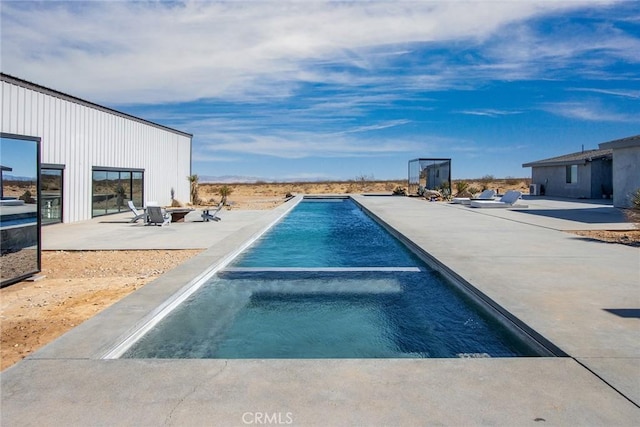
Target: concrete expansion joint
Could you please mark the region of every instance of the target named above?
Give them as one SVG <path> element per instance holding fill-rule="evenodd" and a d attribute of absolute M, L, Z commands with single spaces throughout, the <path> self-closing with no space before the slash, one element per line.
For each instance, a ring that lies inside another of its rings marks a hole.
<path fill-rule="evenodd" d="M 629 397 L 613 385 L 583 363 L 574 357 L 571 357 L 573 360 L 596 377 L 605 384 L 637 408 L 640 409 L 640 404 Z"/>

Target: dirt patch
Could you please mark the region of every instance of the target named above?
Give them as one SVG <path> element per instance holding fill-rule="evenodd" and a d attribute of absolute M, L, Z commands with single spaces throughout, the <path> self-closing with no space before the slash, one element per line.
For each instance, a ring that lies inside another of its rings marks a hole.
<path fill-rule="evenodd" d="M 594 240 L 609 243 L 621 244 L 634 247 L 640 247 L 640 230 L 628 230 L 624 231 L 610 230 L 583 230 L 579 231 L 571 231 L 571 233 Z"/>
<path fill-rule="evenodd" d="M 0 289 L 0 305 L 1 337 L 0 345 L 1 369 L 5 369 L 127 295 L 197 254 L 201 250 L 169 250 L 145 251 L 42 251 L 42 274 L 46 278 L 32 282 L 25 281 Z"/>

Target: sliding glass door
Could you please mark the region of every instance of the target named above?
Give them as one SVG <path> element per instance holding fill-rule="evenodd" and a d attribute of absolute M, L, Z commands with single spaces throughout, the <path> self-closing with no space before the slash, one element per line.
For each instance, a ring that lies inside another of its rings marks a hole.
<path fill-rule="evenodd" d="M 136 206 L 142 206 L 144 179 L 144 172 L 141 170 L 122 170 L 110 168 L 94 168 L 92 176 L 92 217 L 122 212 L 128 210 L 128 200 L 132 200 Z"/>
<path fill-rule="evenodd" d="M 63 179 L 64 166 L 41 165 L 41 198 L 42 200 L 40 213 L 42 225 L 44 225 L 62 222 Z"/>

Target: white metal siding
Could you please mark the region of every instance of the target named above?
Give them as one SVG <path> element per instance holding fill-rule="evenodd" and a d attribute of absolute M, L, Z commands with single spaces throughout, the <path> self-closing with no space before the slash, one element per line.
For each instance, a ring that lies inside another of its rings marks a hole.
<path fill-rule="evenodd" d="M 41 159 L 42 163 L 65 164 L 64 179 L 63 223 L 91 219 L 92 167 L 102 167 L 144 170 L 144 196 L 146 200 L 155 200 L 162 204 L 169 204 L 171 187 L 175 190 L 176 199 L 189 202 L 189 185 L 187 177 L 191 172 L 190 158 L 191 148 L 191 138 L 185 135 L 94 108 L 44 93 L 9 82 L 2 81 L 2 132 L 41 137 Z"/>

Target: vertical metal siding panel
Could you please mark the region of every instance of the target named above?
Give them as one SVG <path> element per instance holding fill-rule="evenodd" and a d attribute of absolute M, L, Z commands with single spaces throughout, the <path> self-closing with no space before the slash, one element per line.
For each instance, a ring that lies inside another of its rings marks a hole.
<path fill-rule="evenodd" d="M 94 136 L 94 140 L 91 142 L 92 144 L 91 161 L 89 166 L 92 167 L 96 166 L 96 159 L 100 152 L 101 148 L 103 144 L 103 117 L 97 111 L 92 115 L 94 115 L 95 129 Z"/>
<path fill-rule="evenodd" d="M 32 132 L 32 126 L 31 101 L 32 95 L 30 90 L 24 89 L 24 98 L 22 111 L 23 125 L 24 135 L 31 136 L 36 136 Z"/>
<path fill-rule="evenodd" d="M 9 106 L 8 110 L 9 120 L 9 132 L 12 133 L 17 134 L 18 132 L 16 119 L 17 115 L 17 95 L 18 87 L 11 85 L 9 92 Z"/>
<path fill-rule="evenodd" d="M 34 91 L 30 91 L 29 96 L 29 121 L 30 119 L 29 127 L 29 131 L 31 135 L 41 137 L 41 136 L 38 132 L 38 93 Z M 42 151 L 42 140 L 41 142 L 41 153 Z"/>
<path fill-rule="evenodd" d="M 109 150 L 112 144 L 113 140 L 114 124 L 113 117 L 110 115 L 105 115 L 105 144 L 102 151 L 102 159 L 103 165 L 111 166 L 109 155 Z"/>
<path fill-rule="evenodd" d="M 95 110 L 85 107 L 85 137 L 82 142 L 83 152 L 84 190 L 84 201 L 87 217 L 91 219 L 92 207 L 92 201 L 91 197 L 92 193 L 92 178 L 91 157 L 95 142 L 95 129 L 96 125 L 95 120 Z"/>
<path fill-rule="evenodd" d="M 65 163 L 69 165 L 70 172 L 74 183 L 71 190 L 72 194 L 69 195 L 73 198 L 73 202 L 71 205 L 70 213 L 73 221 L 79 221 L 77 197 L 77 188 L 76 184 L 77 180 L 77 164 L 76 166 L 73 145 L 73 137 L 70 124 L 71 122 L 70 117 L 72 113 L 70 105 L 67 101 L 60 99 L 58 103 L 58 107 L 60 110 L 60 121 L 56 124 L 59 128 L 59 138 L 60 154 Z"/>
<path fill-rule="evenodd" d="M 114 126 L 114 133 L 111 145 L 109 151 L 111 163 L 110 166 L 113 167 L 118 167 L 119 154 L 118 152 L 119 144 L 123 130 L 123 126 L 122 119 L 117 116 L 113 116 Z"/>
<path fill-rule="evenodd" d="M 181 175 L 184 179 L 182 187 L 182 193 L 184 198 L 189 199 L 190 190 L 188 181 L 186 177 L 191 176 L 191 138 L 186 136 L 176 135 L 178 146 L 178 151 L 180 154 L 178 161 L 181 168 L 182 168 Z"/>
<path fill-rule="evenodd" d="M 62 149 L 60 145 L 61 138 L 60 137 L 60 126 L 61 116 L 59 106 L 59 99 L 54 97 L 51 104 L 52 112 L 50 125 L 52 133 L 52 137 L 55 145 L 56 157 L 61 160 L 64 161 Z"/>
<path fill-rule="evenodd" d="M 42 139 L 42 161 L 46 163 L 52 163 L 49 159 L 49 149 L 47 149 L 49 142 L 47 139 L 47 136 L 45 132 L 45 124 L 46 120 L 45 111 L 45 101 L 46 103 L 45 95 L 41 93 L 38 93 L 38 130 L 37 128 L 38 135 L 40 135 Z"/>
<path fill-rule="evenodd" d="M 73 127 L 72 131 L 73 135 L 73 152 L 74 161 L 77 170 L 76 174 L 77 178 L 76 185 L 76 195 L 78 216 L 84 219 L 88 219 L 84 189 L 84 185 L 86 178 L 83 161 L 82 162 L 83 148 L 83 116 L 82 112 L 83 106 L 77 104 L 73 104 Z"/>
<path fill-rule="evenodd" d="M 7 92 L 8 88 L 8 84 L 4 81 L 0 81 L 0 93 L 1 97 L 0 112 L 0 130 L 3 132 L 9 132 L 8 117 L 9 112 L 8 105 L 8 98 L 9 92 Z"/>
<path fill-rule="evenodd" d="M 55 145 L 50 133 L 50 122 L 51 110 L 50 105 L 51 101 L 49 97 L 43 94 L 42 105 L 42 131 L 43 139 L 46 139 L 46 144 L 45 157 L 47 162 L 52 163 L 59 163 L 61 162 L 56 162 Z"/>
<path fill-rule="evenodd" d="M 14 124 L 17 134 L 25 135 L 24 122 L 24 107 L 25 89 L 18 86 L 16 96 L 16 105 L 14 117 Z"/>
<path fill-rule="evenodd" d="M 71 102 L 65 101 L 66 108 L 68 112 L 68 119 L 66 129 L 66 134 L 65 141 L 67 148 L 69 162 L 73 164 L 75 169 L 74 197 L 76 201 L 74 204 L 76 218 L 83 218 L 84 208 L 83 203 L 79 202 L 82 200 L 81 184 L 82 180 L 82 166 L 79 157 L 80 154 L 78 148 L 79 132 L 78 132 L 80 124 L 78 120 L 78 111 L 79 105 Z"/>
<path fill-rule="evenodd" d="M 140 144 L 145 151 L 143 161 L 145 165 L 145 180 L 144 184 L 146 196 L 147 200 L 153 200 L 157 197 L 155 191 L 152 187 L 152 182 L 154 182 L 154 169 L 152 166 L 151 161 L 153 153 L 149 151 L 148 141 L 152 138 L 151 134 L 151 130 L 148 128 L 144 128 L 141 139 Z"/>
<path fill-rule="evenodd" d="M 6 82 L 0 81 L 0 90 L 2 102 L 0 106 L 2 110 L 1 118 L 1 128 L 2 132 L 10 132 L 10 85 Z"/>

